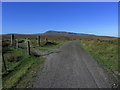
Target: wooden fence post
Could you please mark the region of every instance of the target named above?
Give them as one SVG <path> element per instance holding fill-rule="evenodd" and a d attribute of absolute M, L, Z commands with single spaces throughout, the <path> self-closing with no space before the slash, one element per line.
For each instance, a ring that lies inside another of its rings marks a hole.
<path fill-rule="evenodd" d="M 27 41 L 27 49 L 29 56 L 30 54 L 30 41 Z"/>
<path fill-rule="evenodd" d="M 46 39 L 46 44 L 48 42 L 48 38 L 46 36 L 45 41 Z"/>
<path fill-rule="evenodd" d="M 19 40 L 17 40 L 16 43 L 16 48 L 19 48 Z"/>
<path fill-rule="evenodd" d="M 15 45 L 15 41 L 14 34 L 11 34 L 11 45 L 14 46 Z"/>
<path fill-rule="evenodd" d="M 7 71 L 7 70 L 6 61 L 5 63 L 3 52 L 2 54 L 2 59 L 5 71 Z"/>
<path fill-rule="evenodd" d="M 38 36 L 38 45 L 40 48 L 40 36 Z"/>

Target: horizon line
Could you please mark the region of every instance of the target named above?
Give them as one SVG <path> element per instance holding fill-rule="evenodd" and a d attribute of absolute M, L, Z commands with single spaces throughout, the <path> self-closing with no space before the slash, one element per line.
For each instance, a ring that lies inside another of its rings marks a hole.
<path fill-rule="evenodd" d="M 1 34 L 0 32 L 0 35 L 8 35 L 12 34 L 25 35 L 31 35 L 40 34 L 44 34 L 45 32 L 41 33 L 3 33 Z M 115 36 L 109 35 L 103 35 L 90 33 L 75 33 L 78 34 L 87 34 L 93 36 L 91 35 L 96 36 L 101 36 L 114 37 L 120 37 L 119 35 Z M 67 32 L 65 31 L 55 31 L 58 32 Z M 71 32 L 69 33 L 73 33 L 75 32 Z M 47 30 L 46 32 L 48 32 Z"/>

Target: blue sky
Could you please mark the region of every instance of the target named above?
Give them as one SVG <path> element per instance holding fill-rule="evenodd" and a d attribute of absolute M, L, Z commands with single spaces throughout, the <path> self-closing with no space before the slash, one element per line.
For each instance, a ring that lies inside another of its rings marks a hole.
<path fill-rule="evenodd" d="M 13 2 L 5 2 L 3 3 L 2 4 L 2 24 L 3 34 L 12 33 L 28 34 L 43 33 L 49 30 L 61 31 L 65 31 L 79 33 L 83 33 L 99 35 L 113 36 L 117 36 L 118 32 L 118 3 L 116 2 L 21 2 L 17 3 Z"/>

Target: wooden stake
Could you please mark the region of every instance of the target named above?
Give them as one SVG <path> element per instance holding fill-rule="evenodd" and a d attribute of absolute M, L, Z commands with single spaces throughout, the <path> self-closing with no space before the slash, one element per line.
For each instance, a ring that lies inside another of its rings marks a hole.
<path fill-rule="evenodd" d="M 30 54 L 30 41 L 27 41 L 27 49 L 29 56 Z"/>
<path fill-rule="evenodd" d="M 19 48 L 19 40 L 17 40 L 16 43 L 16 48 Z"/>
<path fill-rule="evenodd" d="M 40 36 L 38 36 L 38 45 L 40 48 Z"/>
<path fill-rule="evenodd" d="M 48 42 L 48 38 L 46 36 L 45 41 L 46 39 L 46 44 Z"/>
<path fill-rule="evenodd" d="M 14 34 L 11 34 L 11 45 L 14 46 L 15 41 Z"/>
<path fill-rule="evenodd" d="M 7 70 L 6 61 L 5 63 L 3 52 L 2 54 L 2 59 L 5 71 L 7 71 Z"/>

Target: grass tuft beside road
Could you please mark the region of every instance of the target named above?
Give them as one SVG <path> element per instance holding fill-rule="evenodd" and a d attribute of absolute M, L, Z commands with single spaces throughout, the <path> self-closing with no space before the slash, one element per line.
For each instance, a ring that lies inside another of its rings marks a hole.
<path fill-rule="evenodd" d="M 41 57 L 36 57 L 37 53 L 32 51 L 31 49 L 31 55 L 28 55 L 28 53 L 26 49 L 16 48 L 14 48 L 10 46 L 10 41 L 9 43 L 6 39 L 6 41 L 3 41 L 3 49 L 4 57 L 6 64 L 7 68 L 7 72 L 5 71 L 4 66 L 5 65 L 2 65 L 3 69 L 2 73 L 3 79 L 2 77 L 3 83 L 3 88 L 13 88 L 13 87 L 17 88 L 21 88 L 32 87 L 33 81 L 34 83 L 35 78 L 38 73 L 42 68 L 45 58 Z M 31 47 L 35 47 L 36 50 L 39 49 L 40 52 L 50 52 L 54 50 L 55 49 L 59 48 L 66 40 L 64 41 L 60 40 L 62 41 L 53 41 L 49 40 L 49 43 L 45 44 L 47 43 L 44 41 L 41 42 L 41 46 L 43 47 L 38 48 L 38 44 L 37 43 L 34 39 L 31 39 Z M 26 43 L 21 43 L 20 46 L 25 47 L 27 46 Z"/>
<path fill-rule="evenodd" d="M 35 64 L 40 66 L 43 62 L 44 60 L 44 58 L 40 57 L 36 57 L 33 55 L 29 56 L 26 52 L 26 51 L 20 49 L 16 49 L 12 48 L 12 52 L 8 53 L 7 52 L 4 56 L 6 61 L 7 68 L 7 72 L 6 73 L 3 69 L 3 75 L 2 73 L 3 77 L 3 88 L 10 88 L 15 87 L 20 83 L 18 82 L 23 82 L 23 79 L 21 79 L 25 76 L 27 75 L 25 74 L 29 74 L 29 76 L 33 76 L 34 73 L 27 72 L 29 71 L 29 68 L 32 72 L 35 68 L 39 69 L 36 67 L 32 68 L 33 65 Z M 28 80 L 32 79 L 33 78 L 29 78 Z M 27 85 L 25 82 L 24 85 L 26 85 L 27 87 Z M 19 60 L 18 57 L 21 57 Z M 35 70 L 34 72 L 36 72 Z M 26 78 L 25 80 L 27 80 Z M 23 83 L 21 84 L 23 85 Z"/>
<path fill-rule="evenodd" d="M 96 40 L 81 40 L 80 44 L 85 48 L 85 50 L 89 52 L 97 62 L 101 64 L 106 71 L 113 77 L 117 80 L 118 79 L 117 75 L 118 77 L 118 40 L 112 40 L 112 43 L 106 42 L 108 41 L 103 42 Z"/>
<path fill-rule="evenodd" d="M 38 49 L 42 52 L 50 52 L 54 50 L 54 49 L 61 48 L 59 47 L 67 41 L 68 40 L 65 40 L 61 41 L 53 41 L 57 44 L 55 45 L 46 45 L 43 47 L 42 47 Z M 53 42 L 52 40 L 51 42 Z"/>

